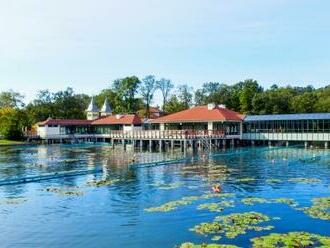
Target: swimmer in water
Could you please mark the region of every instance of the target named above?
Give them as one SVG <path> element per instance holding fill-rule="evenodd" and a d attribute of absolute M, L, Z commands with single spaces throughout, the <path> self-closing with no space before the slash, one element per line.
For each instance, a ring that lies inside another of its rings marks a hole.
<path fill-rule="evenodd" d="M 218 183 L 216 186 L 215 184 L 212 188 L 213 192 L 216 193 L 221 193 L 221 187 Z"/>
<path fill-rule="evenodd" d="M 275 159 L 272 159 L 272 163 L 275 164 Z"/>

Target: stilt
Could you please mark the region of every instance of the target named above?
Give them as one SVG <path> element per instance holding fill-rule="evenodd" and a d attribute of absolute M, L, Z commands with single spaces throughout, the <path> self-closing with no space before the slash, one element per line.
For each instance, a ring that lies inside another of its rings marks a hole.
<path fill-rule="evenodd" d="M 328 142 L 326 141 L 324 146 L 326 150 L 327 148 L 328 150 Z"/>
<path fill-rule="evenodd" d="M 140 152 L 144 151 L 143 150 L 143 140 L 141 140 L 139 141 L 140 145 L 139 143 L 140 147 Z"/>
<path fill-rule="evenodd" d="M 174 140 L 172 138 L 171 143 L 171 150 L 173 153 L 174 147 Z"/>
<path fill-rule="evenodd" d="M 304 143 L 305 148 L 309 147 L 308 146 L 308 142 L 306 140 Z"/>
<path fill-rule="evenodd" d="M 286 147 L 289 147 L 289 141 L 286 141 Z"/>
<path fill-rule="evenodd" d="M 226 142 L 225 138 L 222 142 L 223 147 L 225 150 L 226 146 Z"/>
<path fill-rule="evenodd" d="M 161 154 L 162 150 L 162 140 L 159 140 L 159 151 Z"/>
<path fill-rule="evenodd" d="M 149 140 L 149 151 L 152 152 L 152 140 Z"/>
<path fill-rule="evenodd" d="M 184 156 L 186 156 L 187 148 L 187 141 L 185 138 L 183 141 L 183 147 L 184 151 L 182 152 L 184 152 Z"/>

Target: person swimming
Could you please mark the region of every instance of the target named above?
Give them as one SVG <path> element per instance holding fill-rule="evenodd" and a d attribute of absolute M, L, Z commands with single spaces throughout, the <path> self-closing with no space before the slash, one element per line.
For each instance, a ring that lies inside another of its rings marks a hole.
<path fill-rule="evenodd" d="M 215 184 L 212 188 L 213 192 L 216 193 L 221 193 L 221 187 L 218 183 L 216 186 Z"/>

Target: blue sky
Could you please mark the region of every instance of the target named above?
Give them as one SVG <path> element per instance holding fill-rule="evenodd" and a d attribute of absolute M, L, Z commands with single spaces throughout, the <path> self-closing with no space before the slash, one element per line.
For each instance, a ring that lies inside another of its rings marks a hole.
<path fill-rule="evenodd" d="M 20 0 L 10 1 L 0 0 L 0 91 L 11 89 L 19 91 L 26 95 L 27 100 L 31 100 L 40 89 L 59 90 L 71 85 L 77 92 L 93 94 L 106 87 L 115 79 L 129 75 L 143 76 L 149 74 L 172 79 L 177 84 L 188 83 L 196 88 L 209 81 L 217 81 L 231 84 L 247 78 L 254 78 L 266 88 L 275 83 L 282 85 L 303 85 L 312 84 L 316 87 L 328 85 L 330 78 L 330 1 L 326 0 L 201 0 L 141 0 L 137 1 L 119 0 L 55 0 Z"/>

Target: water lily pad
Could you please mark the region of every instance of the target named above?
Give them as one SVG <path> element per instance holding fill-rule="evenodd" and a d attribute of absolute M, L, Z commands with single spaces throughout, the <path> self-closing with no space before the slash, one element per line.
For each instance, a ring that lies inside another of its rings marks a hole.
<path fill-rule="evenodd" d="M 196 244 L 188 242 L 182 244 L 178 247 L 181 248 L 240 248 L 236 246 L 235 245 L 215 244 Z"/>
<path fill-rule="evenodd" d="M 292 178 L 288 180 L 289 182 L 302 183 L 310 184 L 317 183 L 321 182 L 321 180 L 316 178 L 304 178 L 300 177 L 298 178 Z"/>
<path fill-rule="evenodd" d="M 229 238 L 234 238 L 241 234 L 245 234 L 247 230 L 261 231 L 265 230 L 269 230 L 273 228 L 273 226 L 259 226 L 258 224 L 269 221 L 270 219 L 269 217 L 263 214 L 256 212 L 247 212 L 245 213 L 235 213 L 227 215 L 221 216 L 216 217 L 213 222 L 207 222 L 201 223 L 190 230 L 202 235 L 217 234 L 222 234 Z"/>
<path fill-rule="evenodd" d="M 316 218 L 324 220 L 330 220 L 330 197 L 324 197 L 322 198 L 315 198 L 313 199 L 313 203 L 311 207 L 303 208 L 302 210 L 307 214 L 313 218 Z"/>
<path fill-rule="evenodd" d="M 319 234 L 313 234 L 305 232 L 290 232 L 286 234 L 281 234 L 273 233 L 269 235 L 255 238 L 251 239 L 254 248 L 292 248 L 297 247 L 301 248 L 306 247 L 310 248 L 317 247 L 330 247 L 330 237 L 318 235 Z"/>

